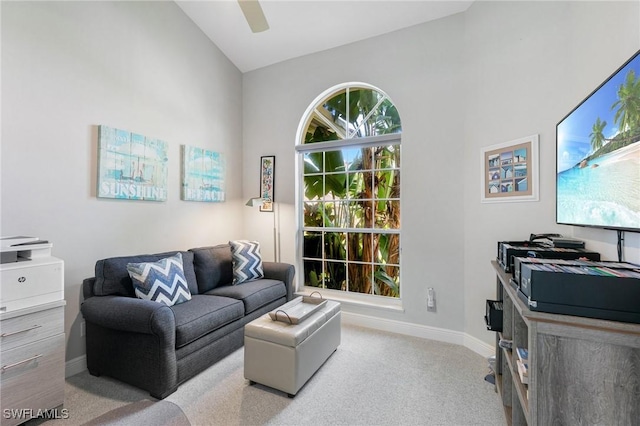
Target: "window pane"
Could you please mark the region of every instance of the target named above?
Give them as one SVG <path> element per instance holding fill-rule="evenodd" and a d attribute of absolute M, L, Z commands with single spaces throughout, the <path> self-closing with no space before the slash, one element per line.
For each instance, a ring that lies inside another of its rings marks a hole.
<path fill-rule="evenodd" d="M 378 229 L 400 229 L 400 200 L 382 200 L 375 203 L 376 208 L 375 221 L 375 227 Z"/>
<path fill-rule="evenodd" d="M 391 146 L 381 147 L 375 152 L 375 168 L 380 169 L 384 169 L 399 168 L 400 164 L 400 145 L 389 145 Z"/>
<path fill-rule="evenodd" d="M 380 170 L 376 171 L 376 177 L 375 181 L 377 185 L 375 193 L 376 198 L 380 199 L 399 198 L 400 192 L 400 179 L 399 170 Z"/>
<path fill-rule="evenodd" d="M 355 173 L 348 173 L 348 193 L 350 198 L 355 199 L 361 198 L 360 195 L 364 190 L 364 185 L 365 173 L 361 172 Z"/>
<path fill-rule="evenodd" d="M 369 294 L 373 294 L 372 289 L 372 278 L 373 266 L 370 264 L 365 264 L 349 263 L 349 275 L 348 288 L 350 292 L 353 292 Z"/>
<path fill-rule="evenodd" d="M 374 165 L 373 160 L 373 156 L 376 149 L 377 148 L 371 147 L 364 147 L 366 148 L 361 148 L 362 164 L 361 170 L 372 170 Z"/>
<path fill-rule="evenodd" d="M 375 261 L 377 263 L 399 265 L 400 243 L 400 235 L 396 234 L 377 234 L 377 246 Z"/>
<path fill-rule="evenodd" d="M 324 226 L 326 227 L 343 228 L 349 226 L 349 213 L 347 207 L 347 203 L 343 201 L 337 201 L 333 202 L 325 202 L 325 209 Z"/>
<path fill-rule="evenodd" d="M 324 177 L 321 175 L 312 175 L 310 176 L 305 176 L 303 177 L 305 191 L 304 196 L 305 200 L 316 200 L 321 199 L 324 195 Z"/>
<path fill-rule="evenodd" d="M 372 242 L 373 234 L 353 233 L 349 233 L 348 236 L 349 245 L 348 249 L 349 255 L 349 261 L 369 262 L 373 262 Z"/>
<path fill-rule="evenodd" d="M 330 117 L 327 111 L 321 108 L 314 110 L 307 126 L 306 130 L 304 143 L 308 144 L 333 140 L 344 139 L 344 130 L 338 132 L 339 128 L 327 124 L 321 117 Z M 337 134 L 342 132 L 342 135 Z"/>
<path fill-rule="evenodd" d="M 323 223 L 323 204 L 319 202 L 304 202 L 304 227 L 321 227 Z"/>
<path fill-rule="evenodd" d="M 325 199 L 330 198 L 337 198 L 341 199 L 346 197 L 346 184 L 347 180 L 343 158 L 342 151 L 333 151 L 329 152 L 325 152 L 324 168 L 326 173 L 325 180 L 325 188 L 324 193 Z"/>
<path fill-rule="evenodd" d="M 340 149 L 336 151 L 326 151 L 324 158 L 324 172 L 326 173 L 345 172 L 345 165 L 343 153 Z"/>
<path fill-rule="evenodd" d="M 322 265 L 322 261 L 314 261 L 304 260 L 304 282 L 305 286 L 324 288 L 323 282 Z"/>
<path fill-rule="evenodd" d="M 323 153 L 304 153 L 304 173 L 307 174 L 319 173 L 323 171 Z"/>
<path fill-rule="evenodd" d="M 374 110 L 376 105 L 383 96 L 381 93 L 368 89 L 352 89 L 349 94 L 349 109 L 350 113 L 349 122 L 350 120 L 349 133 L 350 137 L 365 137 L 377 135 L 375 127 L 371 126 L 371 119 L 366 119 L 370 112 Z"/>
<path fill-rule="evenodd" d="M 346 165 L 346 169 L 350 171 L 359 170 L 362 168 L 362 149 L 358 148 L 343 149 L 343 158 Z"/>
<path fill-rule="evenodd" d="M 337 290 L 346 290 L 346 263 L 342 262 L 328 261 L 325 264 L 327 269 L 326 271 L 325 284 L 325 288 Z"/>
<path fill-rule="evenodd" d="M 342 260 L 346 260 L 346 234 L 342 233 L 327 232 L 324 236 L 324 253 L 326 259 Z"/>
<path fill-rule="evenodd" d="M 347 191 L 346 188 L 346 174 L 330 174 L 325 176 L 325 189 L 324 198 L 328 200 L 329 199 L 342 199 L 346 198 Z"/>
<path fill-rule="evenodd" d="M 386 98 L 369 118 L 367 121 L 366 125 L 371 135 L 380 135 L 394 133 L 398 133 L 402 131 L 395 106 Z"/>
<path fill-rule="evenodd" d="M 322 238 L 322 232 L 305 231 L 303 238 L 303 257 L 307 258 L 311 258 L 322 259 L 323 250 L 322 249 L 323 245 Z"/>
<path fill-rule="evenodd" d="M 399 267 L 391 266 L 377 266 L 375 274 L 375 294 L 378 295 L 392 297 L 399 297 Z"/>
<path fill-rule="evenodd" d="M 364 201 L 353 201 L 349 203 L 350 227 L 355 228 L 372 228 L 373 222 L 373 202 L 370 200 L 366 200 Z"/>
<path fill-rule="evenodd" d="M 325 102 L 321 109 L 318 109 L 318 113 L 328 118 L 338 128 L 344 133 L 346 128 L 346 89 L 336 93 L 331 99 L 330 99 Z"/>

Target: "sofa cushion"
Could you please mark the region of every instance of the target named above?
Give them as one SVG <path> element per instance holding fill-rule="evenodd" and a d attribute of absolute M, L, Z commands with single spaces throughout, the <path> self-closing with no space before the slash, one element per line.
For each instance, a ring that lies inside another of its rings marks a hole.
<path fill-rule="evenodd" d="M 259 279 L 264 277 L 262 260 L 260 252 L 260 242 L 244 240 L 230 241 L 233 266 L 233 285 L 235 285 L 254 280 Z"/>
<path fill-rule="evenodd" d="M 188 250 L 193 253 L 194 258 L 193 262 L 198 289 L 200 294 L 204 293 L 220 285 L 227 285 L 232 283 L 233 279 L 233 274 L 231 248 L 228 244 L 224 244 L 215 246 L 195 248 Z"/>
<path fill-rule="evenodd" d="M 135 297 L 135 295 L 132 281 L 127 270 L 127 264 L 131 263 L 154 262 L 175 255 L 177 251 L 163 253 L 144 255 L 116 257 L 98 260 L 95 266 L 95 273 L 94 294 L 98 296 L 117 295 Z M 193 253 L 182 250 L 183 270 L 191 294 L 198 294 L 198 290 L 196 277 L 193 265 Z"/>
<path fill-rule="evenodd" d="M 127 264 L 127 269 L 134 285 L 134 291 L 137 297 L 145 300 L 149 300 L 171 306 L 185 302 L 191 299 L 191 295 L 184 275 L 182 257 L 181 253 L 174 254 L 176 255 L 153 262 L 131 263 Z"/>
<path fill-rule="evenodd" d="M 280 298 L 286 297 L 286 286 L 282 281 L 269 279 L 260 279 L 233 286 L 221 286 L 204 294 L 212 295 L 228 297 L 242 301 L 244 304 L 245 315 L 249 314 L 258 309 Z"/>
<path fill-rule="evenodd" d="M 171 307 L 174 313 L 176 326 L 176 348 L 182 347 L 215 330 L 243 317 L 244 313 L 243 304 L 239 301 L 234 299 L 223 297 L 199 295 L 194 295 L 189 302 L 176 305 Z"/>

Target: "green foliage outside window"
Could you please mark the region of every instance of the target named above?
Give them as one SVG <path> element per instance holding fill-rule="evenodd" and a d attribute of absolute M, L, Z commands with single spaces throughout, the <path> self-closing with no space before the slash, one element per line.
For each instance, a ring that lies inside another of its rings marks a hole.
<path fill-rule="evenodd" d="M 350 146 L 340 147 L 340 140 L 368 137 L 401 132 L 400 118 L 395 107 L 385 95 L 369 88 L 349 88 L 337 93 L 317 107 L 308 123 L 305 144 L 336 141 L 336 149 L 304 153 L 304 235 L 303 248 L 305 285 L 316 287 L 398 298 L 400 294 L 400 144 L 356 147 Z"/>

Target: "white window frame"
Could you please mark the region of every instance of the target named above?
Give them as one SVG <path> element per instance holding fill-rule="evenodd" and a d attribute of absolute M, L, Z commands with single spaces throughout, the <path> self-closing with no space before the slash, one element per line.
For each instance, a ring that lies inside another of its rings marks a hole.
<path fill-rule="evenodd" d="M 381 90 L 365 83 L 346 83 L 331 88 L 324 92 L 311 103 L 300 120 L 296 137 L 296 165 L 295 176 L 296 195 L 295 200 L 296 222 L 296 269 L 301 272 L 297 274 L 297 292 L 308 294 L 312 292 L 319 292 L 323 297 L 349 304 L 372 306 L 396 311 L 403 310 L 402 299 L 402 284 L 400 288 L 400 297 L 394 298 L 339 290 L 335 290 L 304 286 L 304 267 L 302 238 L 304 231 L 304 179 L 303 175 L 304 167 L 304 155 L 308 153 L 332 151 L 348 148 L 360 148 L 373 146 L 396 145 L 401 146 L 401 133 L 397 133 L 364 137 L 354 137 L 357 130 L 347 131 L 349 138 L 324 142 L 318 142 L 310 144 L 304 144 L 305 133 L 309 122 L 313 117 L 319 118 L 331 128 L 337 131 L 342 137 L 346 137 L 345 130 L 335 125 L 327 118 L 315 112 L 319 103 L 331 98 L 337 93 L 346 89 L 370 89 L 385 95 L 363 121 L 365 122 L 383 101 L 390 98 Z M 317 228 L 318 232 L 349 232 L 362 233 L 370 231 L 377 233 L 391 233 L 400 235 L 400 282 L 402 282 L 402 229 L 386 230 L 371 228 Z M 400 210 L 402 213 L 402 189 L 400 195 Z M 347 91 L 347 103 L 349 92 Z M 400 174 L 402 169 L 400 165 Z"/>

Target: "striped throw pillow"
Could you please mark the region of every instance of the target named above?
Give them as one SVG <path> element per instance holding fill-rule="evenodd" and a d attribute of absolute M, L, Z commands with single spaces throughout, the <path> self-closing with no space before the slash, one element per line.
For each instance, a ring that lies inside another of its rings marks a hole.
<path fill-rule="evenodd" d="M 233 285 L 235 285 L 254 280 L 259 279 L 264 277 L 262 261 L 260 251 L 260 242 L 244 240 L 236 240 L 228 242 L 231 247 L 233 268 Z"/>
<path fill-rule="evenodd" d="M 191 294 L 184 273 L 181 253 L 178 253 L 173 256 L 155 262 L 139 263 L 131 263 L 127 264 L 127 270 L 133 282 L 135 294 L 138 298 L 158 302 L 170 306 L 185 302 L 191 299 Z"/>

